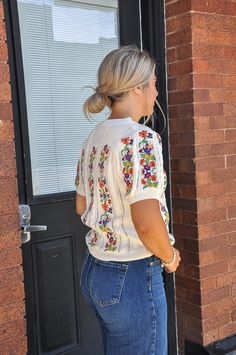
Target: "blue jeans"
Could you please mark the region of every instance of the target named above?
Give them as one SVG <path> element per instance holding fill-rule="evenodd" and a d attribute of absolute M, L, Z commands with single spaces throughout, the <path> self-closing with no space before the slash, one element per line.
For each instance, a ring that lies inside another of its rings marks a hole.
<path fill-rule="evenodd" d="M 95 258 L 86 250 L 80 277 L 80 285 L 86 301 L 90 304 L 96 315 L 101 327 L 103 337 L 104 351 L 106 355 L 168 355 L 167 334 L 167 306 L 163 275 L 163 269 L 160 265 L 160 259 L 154 256 L 143 259 L 132 261 L 119 262 L 111 261 L 103 261 Z"/>

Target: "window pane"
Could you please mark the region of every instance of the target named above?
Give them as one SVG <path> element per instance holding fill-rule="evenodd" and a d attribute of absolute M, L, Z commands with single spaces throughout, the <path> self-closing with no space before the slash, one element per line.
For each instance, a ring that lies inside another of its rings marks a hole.
<path fill-rule="evenodd" d="M 25 81 L 32 174 L 33 188 L 33 195 L 39 195 L 56 193 L 74 190 L 74 180 L 77 162 L 82 142 L 98 122 L 105 119 L 109 112 L 108 109 L 97 115 L 95 124 L 89 121 L 82 114 L 82 106 L 85 99 L 91 94 L 92 90 L 87 88 L 82 90 L 83 86 L 95 86 L 97 69 L 101 61 L 108 52 L 119 46 L 117 1 L 113 0 L 75 1 L 57 0 L 18 0 L 18 5 L 22 50 Z"/>

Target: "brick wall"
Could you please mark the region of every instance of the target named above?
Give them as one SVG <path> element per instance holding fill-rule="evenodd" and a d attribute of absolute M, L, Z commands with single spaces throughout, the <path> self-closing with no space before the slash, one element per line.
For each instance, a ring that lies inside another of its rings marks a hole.
<path fill-rule="evenodd" d="M 182 256 L 181 265 L 176 273 L 176 292 L 178 329 L 180 354 L 182 354 L 186 338 L 203 346 L 236 333 L 236 102 L 236 1 L 166 0 L 165 4 L 168 89 L 170 138 L 171 174 L 173 213 L 173 229 L 176 240 L 176 245 Z"/>
<path fill-rule="evenodd" d="M 12 354 L 22 355 L 27 352 L 25 312 L 24 293 L 22 262 L 22 258 L 19 229 L 18 204 L 16 167 L 14 135 L 11 98 L 10 80 L 5 25 L 2 0 L 0 3 L 0 189 L 1 193 L 0 206 L 1 223 L 0 224 L 0 323 L 0 355 Z"/>

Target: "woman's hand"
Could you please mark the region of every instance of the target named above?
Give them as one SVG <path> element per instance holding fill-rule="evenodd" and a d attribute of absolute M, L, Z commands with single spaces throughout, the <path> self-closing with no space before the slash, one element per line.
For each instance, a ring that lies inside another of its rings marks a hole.
<path fill-rule="evenodd" d="M 168 267 L 166 265 L 164 268 L 167 273 L 171 273 L 176 271 L 179 265 L 179 263 L 181 259 L 179 251 L 175 248 L 173 246 L 174 251 L 175 249 L 176 256 L 175 263 L 172 265 Z"/>

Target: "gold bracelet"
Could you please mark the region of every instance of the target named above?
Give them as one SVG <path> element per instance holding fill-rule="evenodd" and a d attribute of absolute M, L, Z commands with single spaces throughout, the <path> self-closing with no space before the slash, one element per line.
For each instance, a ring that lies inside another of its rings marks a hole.
<path fill-rule="evenodd" d="M 173 256 L 171 261 L 170 262 L 166 262 L 162 260 L 161 261 L 161 267 L 163 267 L 168 266 L 166 267 L 173 265 L 175 261 L 176 257 L 175 249 L 171 246 L 173 251 Z"/>

